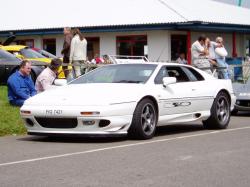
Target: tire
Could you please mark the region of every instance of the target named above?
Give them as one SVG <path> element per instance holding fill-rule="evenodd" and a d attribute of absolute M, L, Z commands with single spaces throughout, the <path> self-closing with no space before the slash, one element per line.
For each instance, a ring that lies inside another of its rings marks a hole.
<path fill-rule="evenodd" d="M 208 129 L 223 129 L 227 128 L 228 124 L 229 124 L 231 112 L 230 111 L 230 102 L 227 94 L 223 92 L 220 92 L 215 99 L 212 106 L 211 110 L 211 114 L 210 116 L 207 120 L 203 121 L 203 126 Z"/>
<path fill-rule="evenodd" d="M 154 104 L 150 99 L 142 99 L 144 100 L 140 101 L 135 110 L 133 116 L 132 123 L 128 132 L 130 137 L 132 137 L 136 139 L 149 139 L 153 137 L 155 133 L 157 122 L 158 117 L 157 114 Z"/>

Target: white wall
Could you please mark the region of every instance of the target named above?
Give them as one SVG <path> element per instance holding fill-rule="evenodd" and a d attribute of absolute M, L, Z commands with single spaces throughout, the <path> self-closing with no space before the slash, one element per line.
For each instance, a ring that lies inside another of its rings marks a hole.
<path fill-rule="evenodd" d="M 100 54 L 101 56 L 106 54 L 111 55 L 116 55 L 116 34 L 114 33 L 100 33 Z"/>
<path fill-rule="evenodd" d="M 171 59 L 171 49 L 170 47 L 171 43 L 170 39 L 170 35 L 168 31 L 150 31 L 147 33 L 148 39 L 148 57 L 150 61 L 170 61 Z"/>

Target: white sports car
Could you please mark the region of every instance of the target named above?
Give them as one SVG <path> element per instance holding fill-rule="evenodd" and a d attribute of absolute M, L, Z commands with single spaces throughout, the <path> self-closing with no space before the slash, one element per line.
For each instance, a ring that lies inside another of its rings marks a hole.
<path fill-rule="evenodd" d="M 139 139 L 148 139 L 153 137 L 157 126 L 171 124 L 175 124 L 194 121 L 198 120 L 202 121 L 205 128 L 210 128 L 223 129 L 227 127 L 230 120 L 230 111 L 234 108 L 235 98 L 230 80 L 219 80 L 200 70 L 190 66 L 172 63 L 126 63 L 122 64 L 108 65 L 96 69 L 63 86 L 43 92 L 27 100 L 21 108 L 20 113 L 25 122 L 28 134 L 35 135 L 55 135 L 64 134 L 71 135 L 100 136 L 130 135 Z"/>

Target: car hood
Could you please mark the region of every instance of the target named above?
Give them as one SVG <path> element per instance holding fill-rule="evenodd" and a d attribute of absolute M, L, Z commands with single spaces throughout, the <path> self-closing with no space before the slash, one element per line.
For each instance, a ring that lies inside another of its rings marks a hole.
<path fill-rule="evenodd" d="M 146 85 L 140 84 L 126 84 L 116 83 L 110 84 L 108 83 L 104 84 L 98 83 L 93 84 L 76 84 L 68 85 L 48 90 L 28 99 L 25 103 L 25 105 L 53 106 L 101 106 L 113 104 L 117 104 L 127 102 L 135 102 L 147 93 Z"/>

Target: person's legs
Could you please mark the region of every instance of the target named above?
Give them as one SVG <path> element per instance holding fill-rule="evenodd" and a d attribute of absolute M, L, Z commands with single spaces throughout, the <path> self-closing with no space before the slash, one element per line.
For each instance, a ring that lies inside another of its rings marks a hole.
<path fill-rule="evenodd" d="M 224 59 L 217 59 L 217 63 L 219 68 L 223 68 L 224 69 L 220 69 L 218 70 L 219 74 L 221 74 L 224 79 L 230 79 L 228 70 L 228 66 L 226 62 L 225 63 Z"/>
<path fill-rule="evenodd" d="M 20 106 L 20 108 L 23 104 L 25 100 L 21 99 L 16 99 L 18 100 L 12 100 L 11 99 L 10 104 L 16 106 Z"/>
<path fill-rule="evenodd" d="M 81 74 L 81 69 L 80 65 L 81 65 L 79 61 L 73 61 L 73 63 L 74 67 L 73 65 L 74 73 L 74 77 L 76 78 L 80 76 Z"/>
<path fill-rule="evenodd" d="M 68 77 L 69 73 L 68 66 L 63 65 L 62 67 L 66 80 Z M 63 63 L 66 64 L 70 63 L 69 62 L 69 57 L 65 57 L 64 55 L 63 59 Z"/>

